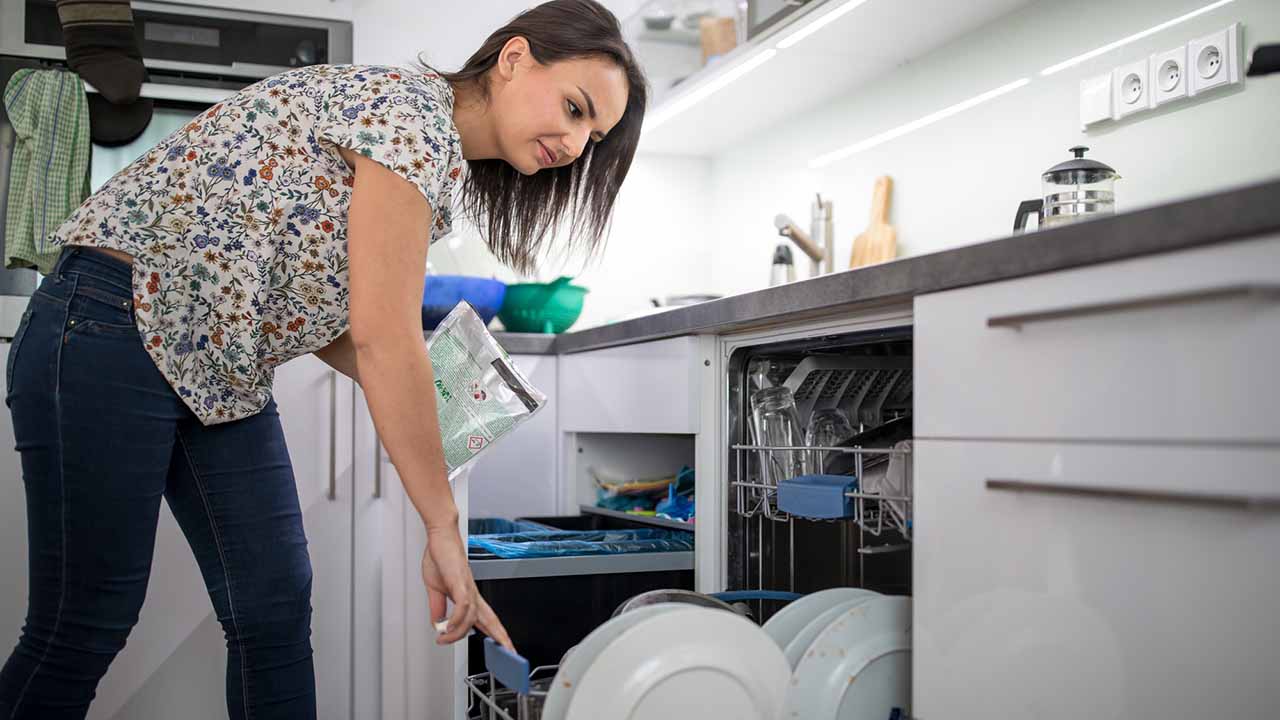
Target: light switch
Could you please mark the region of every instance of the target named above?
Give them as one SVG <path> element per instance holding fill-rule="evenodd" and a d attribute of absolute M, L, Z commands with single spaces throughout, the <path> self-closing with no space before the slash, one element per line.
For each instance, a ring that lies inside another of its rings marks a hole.
<path fill-rule="evenodd" d="M 1112 116 L 1112 76 L 1110 72 L 1102 75 L 1084 79 L 1080 83 L 1080 118 L 1082 129 L 1101 121 L 1110 120 Z"/>

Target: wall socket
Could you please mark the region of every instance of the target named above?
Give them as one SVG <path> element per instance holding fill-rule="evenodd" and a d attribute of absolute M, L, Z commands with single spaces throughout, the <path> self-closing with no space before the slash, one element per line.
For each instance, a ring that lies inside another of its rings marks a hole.
<path fill-rule="evenodd" d="M 1083 128 L 1108 120 L 1118 120 L 1134 114 L 1196 95 L 1212 89 L 1242 83 L 1240 41 L 1241 25 L 1237 22 L 1222 30 L 1189 42 L 1184 46 L 1151 55 L 1147 58 L 1120 65 L 1107 74 L 1084 79 L 1080 84 L 1080 120 Z"/>
<path fill-rule="evenodd" d="M 1132 114 L 1149 109 L 1151 101 L 1149 89 L 1150 75 L 1147 58 L 1121 66 L 1113 70 L 1112 78 L 1113 106 L 1113 118 L 1117 120 Z"/>
<path fill-rule="evenodd" d="M 1149 60 L 1151 75 L 1150 84 L 1154 106 L 1159 106 L 1188 96 L 1187 57 L 1187 47 L 1182 47 L 1152 55 Z"/>
<path fill-rule="evenodd" d="M 1213 88 L 1240 82 L 1239 59 L 1239 23 L 1234 23 L 1226 29 L 1192 41 L 1187 46 L 1188 75 L 1190 76 L 1189 94 L 1193 96 Z"/>

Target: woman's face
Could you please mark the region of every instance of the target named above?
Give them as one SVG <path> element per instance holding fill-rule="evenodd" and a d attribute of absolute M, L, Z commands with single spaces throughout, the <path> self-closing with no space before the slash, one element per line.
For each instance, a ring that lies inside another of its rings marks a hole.
<path fill-rule="evenodd" d="M 589 142 L 598 142 L 610 132 L 623 115 L 628 97 L 628 85 L 624 71 L 610 60 L 598 57 L 573 59 L 543 65 L 534 60 L 524 38 L 516 37 L 509 41 L 501 53 L 492 78 L 488 111 L 494 119 L 497 146 L 501 157 L 523 174 L 530 175 L 544 168 L 569 165 L 582 155 Z"/>

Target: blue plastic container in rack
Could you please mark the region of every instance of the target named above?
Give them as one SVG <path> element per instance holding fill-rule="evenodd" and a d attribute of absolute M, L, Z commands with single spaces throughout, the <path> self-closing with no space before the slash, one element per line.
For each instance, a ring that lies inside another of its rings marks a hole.
<path fill-rule="evenodd" d="M 842 475 L 802 475 L 782 481 L 778 484 L 777 497 L 779 509 L 793 516 L 820 519 L 840 519 L 854 517 L 854 500 L 845 494 L 857 490 L 857 482 L 855 478 Z"/>

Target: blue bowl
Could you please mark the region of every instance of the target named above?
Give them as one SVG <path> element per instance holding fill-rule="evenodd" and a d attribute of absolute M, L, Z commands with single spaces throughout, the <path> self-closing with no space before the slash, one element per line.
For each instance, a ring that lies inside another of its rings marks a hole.
<path fill-rule="evenodd" d="M 495 317 L 502 306 L 506 291 L 506 284 L 500 281 L 479 277 L 448 275 L 430 275 L 425 278 L 422 307 L 423 330 L 434 330 L 460 301 L 467 300 L 487 325 Z"/>

